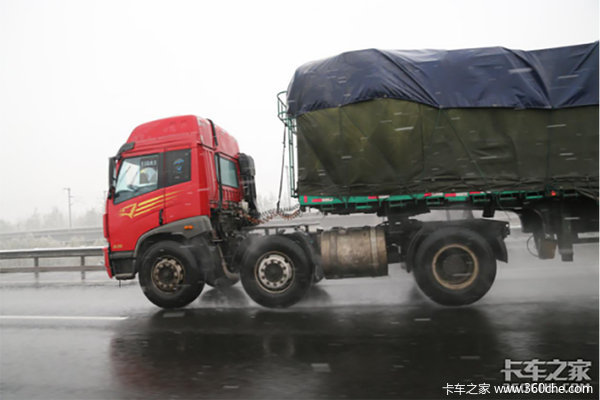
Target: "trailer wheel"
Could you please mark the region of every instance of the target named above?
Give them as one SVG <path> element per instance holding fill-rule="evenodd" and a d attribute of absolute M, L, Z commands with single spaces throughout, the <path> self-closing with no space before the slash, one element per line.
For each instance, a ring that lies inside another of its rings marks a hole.
<path fill-rule="evenodd" d="M 484 237 L 466 228 L 445 228 L 435 232 L 423 240 L 419 246 L 415 257 L 414 272 L 416 281 L 421 290 L 434 301 L 442 305 L 455 306 L 470 304 L 478 300 L 487 293 L 494 281 L 496 273 L 496 261 L 492 249 Z"/>
<path fill-rule="evenodd" d="M 290 239 L 280 236 L 266 236 L 257 240 L 253 246 L 249 249 L 241 268 L 241 281 L 246 292 L 255 302 L 265 307 L 280 308 L 291 306 L 304 297 L 310 287 L 312 280 L 312 272 L 306 256 L 301 247 Z"/>
<path fill-rule="evenodd" d="M 164 308 L 174 308 L 183 307 L 195 300 L 200 294 L 204 286 L 203 276 L 197 267 L 190 251 L 177 242 L 171 241 L 164 241 L 153 244 L 143 255 L 139 271 L 139 280 L 141 288 L 148 299 L 157 306 Z"/>

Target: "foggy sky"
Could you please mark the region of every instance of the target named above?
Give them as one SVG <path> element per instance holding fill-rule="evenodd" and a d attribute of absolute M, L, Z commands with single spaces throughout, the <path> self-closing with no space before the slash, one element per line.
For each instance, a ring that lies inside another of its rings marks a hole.
<path fill-rule="evenodd" d="M 102 209 L 104 192 L 107 188 L 107 161 L 127 138 L 134 126 L 159 118 L 188 114 L 211 118 L 237 138 L 241 151 L 252 155 L 256 162 L 259 193 L 277 192 L 280 165 L 282 126 L 276 116 L 276 93 L 286 89 L 295 68 L 306 62 L 362 48 L 405 49 L 433 48 L 440 49 L 497 46 L 526 50 L 591 42 L 599 39 L 598 0 L 530 1 L 296 1 L 292 2 L 228 1 L 58 1 L 0 0 L 0 206 L 2 219 L 15 222 L 37 210 L 44 213 L 54 207 L 67 211 L 66 187 L 72 188 L 74 214 L 81 214 L 91 207 Z"/>

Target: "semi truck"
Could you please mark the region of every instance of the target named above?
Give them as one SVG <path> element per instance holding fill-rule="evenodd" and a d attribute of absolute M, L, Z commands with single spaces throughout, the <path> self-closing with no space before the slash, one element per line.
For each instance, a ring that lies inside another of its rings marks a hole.
<path fill-rule="evenodd" d="M 510 50 L 499 47 L 458 50 L 385 51 L 373 49 L 353 51 L 298 67 L 286 91 L 278 95 L 278 116 L 285 126 L 291 187 L 301 210 L 316 209 L 327 215 L 377 214 L 383 222 L 365 227 L 315 229 L 301 221 L 270 227 L 257 206 L 254 159 L 240 151 L 236 139 L 212 120 L 190 115 L 157 120 L 137 126 L 115 156 L 109 159 L 109 187 L 103 224 L 108 246 L 103 250 L 108 276 L 119 280 L 138 278 L 143 293 L 153 303 L 162 308 L 184 307 L 195 300 L 206 285 L 221 287 L 240 282 L 251 299 L 264 307 L 288 307 L 298 302 L 319 279 L 387 276 L 389 263 L 403 263 L 425 295 L 438 304 L 453 306 L 472 304 L 488 292 L 496 276 L 497 261 L 509 262 L 504 238 L 511 232 L 507 222 L 492 219 L 497 211 L 512 211 L 520 217 L 523 232 L 531 234 L 540 259 L 554 258 L 557 248 L 562 261 L 574 261 L 573 244 L 592 240 L 583 233 L 598 231 L 598 43 L 530 51 Z M 415 216 L 448 208 L 482 211 L 482 217 L 459 220 L 421 221 Z"/>

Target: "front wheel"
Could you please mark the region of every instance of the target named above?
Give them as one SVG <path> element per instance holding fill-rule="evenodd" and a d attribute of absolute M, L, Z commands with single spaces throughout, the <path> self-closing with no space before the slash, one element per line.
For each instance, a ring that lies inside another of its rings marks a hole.
<path fill-rule="evenodd" d="M 174 308 L 183 307 L 195 300 L 200 294 L 204 286 L 204 279 L 198 268 L 190 251 L 177 242 L 171 241 L 163 241 L 154 244 L 144 252 L 139 270 L 139 280 L 141 288 L 148 299 L 157 306 L 164 308 Z"/>
<path fill-rule="evenodd" d="M 279 308 L 291 306 L 304 297 L 310 287 L 312 280 L 312 270 L 305 254 L 301 247 L 290 239 L 282 236 L 266 236 L 259 239 L 249 248 L 241 269 L 241 280 L 246 293 L 257 303 L 266 307 Z"/>
<path fill-rule="evenodd" d="M 475 232 L 465 228 L 446 228 L 434 232 L 419 245 L 415 258 L 414 272 L 416 281 L 421 290 L 430 298 L 439 304 L 452 306 L 465 305 L 473 303 L 485 295 L 492 285 L 496 274 L 496 262 L 493 252 L 485 238 Z"/>

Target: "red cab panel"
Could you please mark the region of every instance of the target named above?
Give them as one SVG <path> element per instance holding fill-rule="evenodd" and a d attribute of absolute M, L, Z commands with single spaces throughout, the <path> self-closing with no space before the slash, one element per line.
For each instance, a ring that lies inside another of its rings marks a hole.
<path fill-rule="evenodd" d="M 117 157 L 111 193 L 106 205 L 106 216 L 104 220 L 105 235 L 110 245 L 110 253 L 133 251 L 140 237 L 145 233 L 161 225 L 195 216 L 211 214 L 211 209 L 221 206 L 227 208 L 230 202 L 239 203 L 243 198 L 243 189 L 239 180 L 238 146 L 236 140 L 224 130 L 210 121 L 194 116 L 184 116 L 153 121 L 136 127 Z"/>

